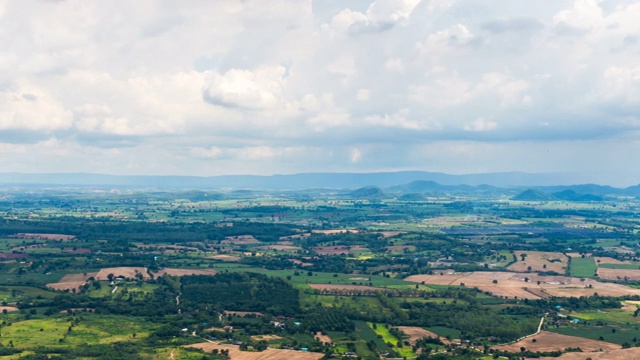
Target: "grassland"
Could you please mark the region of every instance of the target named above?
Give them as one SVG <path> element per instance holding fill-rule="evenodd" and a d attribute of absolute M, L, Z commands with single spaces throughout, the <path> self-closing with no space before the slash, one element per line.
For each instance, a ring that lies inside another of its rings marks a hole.
<path fill-rule="evenodd" d="M 596 275 L 597 271 L 597 266 L 594 257 L 572 257 L 570 261 L 570 267 L 569 271 L 571 277 L 588 278 L 592 278 Z"/>

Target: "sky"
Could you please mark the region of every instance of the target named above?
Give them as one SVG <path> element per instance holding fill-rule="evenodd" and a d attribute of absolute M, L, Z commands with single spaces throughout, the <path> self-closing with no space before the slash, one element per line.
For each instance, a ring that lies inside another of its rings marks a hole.
<path fill-rule="evenodd" d="M 197 0 L 183 1 L 0 0 L 0 172 L 83 172 L 128 175 L 167 175 L 280 174 L 318 172 L 358 172 L 420 170 L 458 174 L 515 171 L 537 173 L 558 172 L 579 174 L 587 182 L 626 186 L 640 183 L 640 1 L 576 0 L 313 0 Z"/>

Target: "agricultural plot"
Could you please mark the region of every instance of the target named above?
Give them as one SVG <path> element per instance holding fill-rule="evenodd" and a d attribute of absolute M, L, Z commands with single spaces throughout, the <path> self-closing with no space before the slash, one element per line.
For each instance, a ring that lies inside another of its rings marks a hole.
<path fill-rule="evenodd" d="M 514 264 L 510 265 L 506 270 L 517 272 L 533 272 L 554 271 L 560 274 L 565 274 L 568 264 L 568 257 L 562 253 L 556 252 L 526 251 L 515 251 L 514 254 L 517 260 Z"/>
<path fill-rule="evenodd" d="M 238 346 L 234 345 L 222 344 L 210 342 L 204 342 L 185 346 L 188 347 L 200 349 L 206 352 L 211 352 L 215 349 L 222 350 L 228 350 L 230 358 L 234 360 L 280 360 L 284 359 L 293 360 L 319 360 L 325 355 L 321 353 L 314 353 L 306 351 L 301 351 L 269 348 L 262 352 L 244 351 L 240 351 Z"/>
<path fill-rule="evenodd" d="M 573 277 L 584 277 L 593 278 L 597 273 L 597 267 L 596 262 L 594 258 L 589 256 L 584 257 L 578 256 L 572 256 L 570 262 L 569 275 Z"/>
<path fill-rule="evenodd" d="M 109 275 L 112 275 L 113 278 L 122 277 L 131 279 L 135 279 L 136 277 L 140 276 L 144 279 L 150 279 L 146 268 L 142 267 L 116 267 L 114 268 L 105 268 L 100 270 L 95 276 L 95 280 L 109 280 Z"/>
<path fill-rule="evenodd" d="M 610 280 L 615 280 L 619 281 L 623 280 L 628 281 L 640 281 L 640 269 L 628 269 L 608 268 L 600 267 L 597 271 L 598 275 L 601 279 Z"/>
<path fill-rule="evenodd" d="M 476 287 L 484 292 L 488 292 L 497 297 L 535 299 L 557 296 L 568 297 L 591 296 L 596 293 L 603 296 L 640 295 L 640 290 L 627 286 L 619 284 L 599 282 L 589 279 L 558 276 L 541 276 L 536 274 L 501 272 L 479 272 L 459 273 L 452 271 L 444 271 L 434 275 L 413 275 L 404 280 L 420 283 L 442 285 L 463 285 L 467 287 Z"/>
<path fill-rule="evenodd" d="M 620 345 L 603 341 L 587 339 L 580 337 L 564 335 L 543 330 L 540 334 L 526 338 L 520 341 L 511 344 L 492 347 L 497 350 L 513 352 L 519 352 L 523 346 L 527 350 L 535 352 L 537 351 L 544 352 L 563 350 L 567 348 L 574 348 L 579 347 L 585 352 L 599 351 L 601 349 L 619 349 Z"/>
<path fill-rule="evenodd" d="M 405 357 L 412 357 L 416 356 L 411 347 L 405 346 L 402 341 L 389 332 L 388 328 L 382 324 L 366 323 L 384 342 L 388 344 L 392 344 L 392 349 L 397 352 L 400 356 Z"/>
<path fill-rule="evenodd" d="M 440 336 L 435 333 L 420 327 L 408 326 L 397 326 L 397 328 L 408 336 L 408 340 L 411 345 L 415 344 L 417 340 L 427 337 L 438 338 Z"/>
<path fill-rule="evenodd" d="M 590 359 L 594 360 L 598 359 L 605 360 L 631 360 L 640 359 L 640 348 L 629 348 L 627 349 L 603 349 L 603 351 L 591 352 L 574 352 L 563 354 L 558 357 L 540 357 L 539 360 L 586 360 Z"/>

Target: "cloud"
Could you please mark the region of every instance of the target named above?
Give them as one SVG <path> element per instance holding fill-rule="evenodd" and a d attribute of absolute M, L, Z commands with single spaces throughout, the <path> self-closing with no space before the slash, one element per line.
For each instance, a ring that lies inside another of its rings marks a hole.
<path fill-rule="evenodd" d="M 370 0 L 346 3 L 304 0 L 159 2 L 109 3 L 75 0 L 48 2 L 26 0 L 22 2 L 0 1 L 0 160 L 8 171 L 52 170 L 215 175 L 223 172 L 259 173 L 412 169 L 457 172 L 496 170 L 550 171 L 556 169 L 582 171 L 593 169 L 588 157 L 595 156 L 603 162 L 608 146 L 616 149 L 616 164 L 635 161 L 638 150 L 640 100 L 637 59 L 640 54 L 640 1 L 608 2 L 587 0 L 526 2 Z M 619 178 L 630 182 L 640 173 L 626 167 Z M 515 154 L 496 165 L 495 156 L 504 153 Z M 538 149 L 551 149 L 539 152 L 539 159 L 528 153 Z M 526 156 L 526 164 L 515 155 Z"/>
<path fill-rule="evenodd" d="M 213 104 L 228 107 L 234 107 L 254 110 L 271 108 L 277 105 L 280 101 L 284 85 L 286 69 L 281 66 L 275 66 L 271 67 L 264 67 L 254 71 L 238 69 L 232 69 L 222 74 L 212 72 L 209 77 L 208 83 L 203 90 L 203 95 L 205 100 Z"/>

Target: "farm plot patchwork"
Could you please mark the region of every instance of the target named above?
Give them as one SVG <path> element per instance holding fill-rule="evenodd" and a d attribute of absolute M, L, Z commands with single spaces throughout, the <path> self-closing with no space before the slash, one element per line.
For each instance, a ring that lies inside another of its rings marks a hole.
<path fill-rule="evenodd" d="M 529 299 L 535 299 L 553 296 L 568 297 L 591 296 L 596 293 L 603 296 L 640 295 L 640 290 L 619 284 L 604 283 L 589 279 L 582 279 L 560 276 L 541 276 L 534 273 L 529 274 L 504 272 L 481 272 L 457 273 L 452 271 L 438 273 L 443 275 L 414 275 L 406 278 L 405 280 L 419 283 L 443 285 L 459 285 L 463 284 L 468 287 L 476 287 L 495 296 L 511 298 L 515 297 Z"/>
<path fill-rule="evenodd" d="M 221 350 L 225 349 L 229 351 L 230 358 L 236 360 L 280 360 L 284 359 L 293 360 L 317 360 L 322 358 L 325 355 L 321 353 L 315 353 L 303 351 L 276 349 L 269 348 L 261 352 L 240 351 L 238 346 L 233 345 L 221 344 L 209 342 L 199 343 L 185 346 L 200 349 L 206 352 L 211 352 L 215 349 Z"/>
<path fill-rule="evenodd" d="M 540 334 L 530 337 L 524 339 L 515 343 L 493 347 L 495 349 L 503 351 L 516 352 L 521 351 L 521 346 L 527 350 L 544 352 L 549 351 L 563 350 L 567 348 L 574 348 L 579 347 L 586 352 L 597 351 L 601 349 L 619 349 L 620 345 L 598 340 L 593 340 L 580 337 L 565 335 L 546 331 L 542 331 Z"/>
<path fill-rule="evenodd" d="M 517 260 L 514 264 L 510 265 L 507 269 L 511 271 L 520 272 L 532 271 L 536 272 L 549 271 L 554 271 L 560 274 L 564 274 L 567 268 L 568 262 L 567 256 L 562 253 L 556 252 L 528 251 L 515 251 L 514 254 Z"/>

